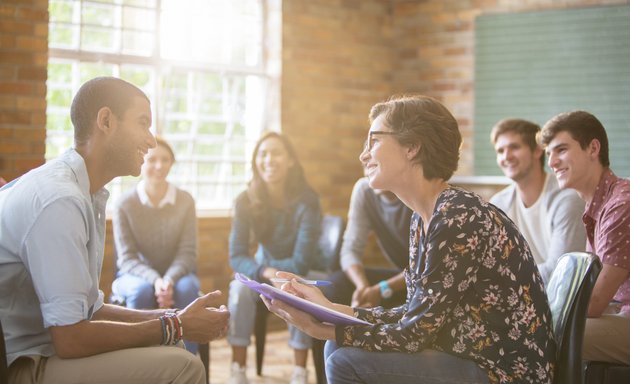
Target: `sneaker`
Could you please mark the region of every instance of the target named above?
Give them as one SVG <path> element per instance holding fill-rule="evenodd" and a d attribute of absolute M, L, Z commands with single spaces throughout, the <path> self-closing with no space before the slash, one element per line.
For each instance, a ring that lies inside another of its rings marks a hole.
<path fill-rule="evenodd" d="M 307 384 L 308 372 L 304 367 L 299 366 L 295 366 L 290 380 L 290 384 Z"/>
<path fill-rule="evenodd" d="M 229 384 L 249 384 L 248 380 L 246 376 L 246 369 L 245 367 L 241 367 L 238 363 L 234 362 L 233 362 L 231 366 L 231 373 L 230 377 L 227 382 Z"/>

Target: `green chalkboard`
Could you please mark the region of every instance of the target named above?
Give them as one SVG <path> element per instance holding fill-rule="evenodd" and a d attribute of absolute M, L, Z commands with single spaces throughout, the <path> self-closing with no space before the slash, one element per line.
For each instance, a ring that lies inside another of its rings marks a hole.
<path fill-rule="evenodd" d="M 490 130 L 498 120 L 509 117 L 525 118 L 542 125 L 551 117 L 561 112 L 580 109 L 593 113 L 607 129 L 610 143 L 611 167 L 620 176 L 630 176 L 630 6 L 608 6 L 601 7 L 521 13 L 480 15 L 475 21 L 475 104 L 474 129 L 475 175 L 500 175 L 489 139 Z"/>

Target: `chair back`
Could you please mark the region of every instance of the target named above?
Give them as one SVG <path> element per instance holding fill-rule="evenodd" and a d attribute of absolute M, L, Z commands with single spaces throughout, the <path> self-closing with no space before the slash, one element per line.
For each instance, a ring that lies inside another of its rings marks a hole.
<path fill-rule="evenodd" d="M 342 217 L 333 215 L 325 215 L 322 217 L 321 228 L 321 232 L 319 240 L 319 248 L 327 271 L 333 271 L 339 269 L 339 257 L 343 235 L 345 228 L 345 223 Z"/>
<path fill-rule="evenodd" d="M 0 321 L 0 335 L 3 337 L 0 340 L 0 384 L 8 384 L 8 374 L 7 357 L 3 331 L 2 326 L 1 319 Z"/>
<path fill-rule="evenodd" d="M 553 326 L 557 346 L 556 367 L 554 383 L 566 383 L 579 384 L 583 383 L 582 372 L 582 345 L 587 311 L 592 290 L 602 267 L 599 258 L 591 253 L 581 252 L 573 252 L 562 255 L 549 281 L 546 291 L 552 314 Z"/>

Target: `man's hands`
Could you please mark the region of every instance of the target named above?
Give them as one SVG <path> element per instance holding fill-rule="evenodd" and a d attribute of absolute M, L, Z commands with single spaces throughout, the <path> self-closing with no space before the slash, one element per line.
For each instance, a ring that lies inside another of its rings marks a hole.
<path fill-rule="evenodd" d="M 354 307 L 364 307 L 368 308 L 373 307 L 380 305 L 382 297 L 381 296 L 379 285 L 369 286 L 370 285 L 358 288 L 353 292 L 351 306 Z"/>
<path fill-rule="evenodd" d="M 227 332 L 228 328 L 229 313 L 224 305 L 216 308 L 220 301 L 221 295 L 221 291 L 214 291 L 196 299 L 184 309 L 179 312 L 179 316 L 182 322 L 184 333 L 183 337 L 185 340 L 200 343 L 205 343 L 225 336 Z"/>

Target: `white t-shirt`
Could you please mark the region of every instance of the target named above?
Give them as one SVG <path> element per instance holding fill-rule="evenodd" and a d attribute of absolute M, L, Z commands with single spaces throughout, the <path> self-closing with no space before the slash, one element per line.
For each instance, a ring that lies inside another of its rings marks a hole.
<path fill-rule="evenodd" d="M 523 201 L 520 197 L 511 207 L 512 212 L 507 215 L 513 218 L 517 226 L 529 244 L 534 259 L 537 264 L 543 263 L 547 258 L 547 251 L 549 248 L 551 240 L 551 230 L 547 216 L 547 212 L 543 203 L 542 192 L 535 203 L 529 207 L 525 207 Z M 545 180 L 544 191 L 549 178 L 549 174 Z"/>

